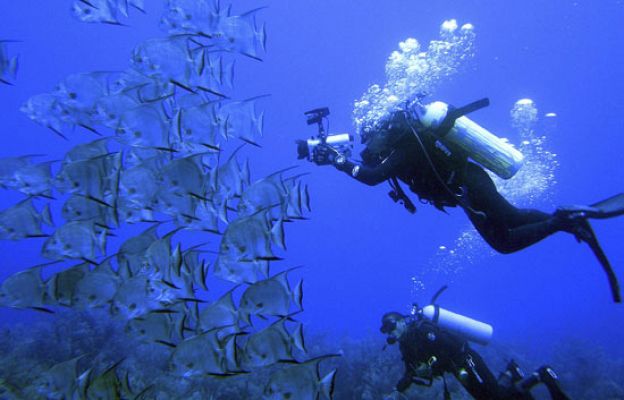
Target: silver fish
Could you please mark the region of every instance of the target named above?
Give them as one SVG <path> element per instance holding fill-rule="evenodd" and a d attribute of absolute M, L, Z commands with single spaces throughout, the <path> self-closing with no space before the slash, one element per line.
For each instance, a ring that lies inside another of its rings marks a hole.
<path fill-rule="evenodd" d="M 91 222 L 87 221 L 77 221 L 67 223 L 59 227 L 54 233 L 44 244 L 41 253 L 43 257 L 53 260 L 72 259 L 84 259 L 92 262 L 95 258 L 97 249 L 102 254 L 106 254 L 106 229 L 98 228 Z"/>
<path fill-rule="evenodd" d="M 72 12 L 73 16 L 83 22 L 92 23 L 102 23 L 116 25 L 121 25 L 118 16 L 119 10 L 115 0 L 75 0 L 72 6 Z"/>
<path fill-rule="evenodd" d="M 140 271 L 144 266 L 144 259 L 145 253 L 152 243 L 159 239 L 157 232 L 158 225 L 153 225 L 138 235 L 130 238 L 122 243 L 116 256 L 120 273 L 125 277 L 131 277 Z"/>
<path fill-rule="evenodd" d="M 260 331 L 249 336 L 243 348 L 243 365 L 247 368 L 253 368 L 271 365 L 279 361 L 294 360 L 293 353 L 295 348 L 305 351 L 303 340 L 302 324 L 298 323 L 292 334 L 288 332 L 285 326 L 285 319 L 281 319 Z"/>
<path fill-rule="evenodd" d="M 88 263 L 81 263 L 60 272 L 56 273 L 50 277 L 46 283 L 48 296 L 58 305 L 67 306 L 73 306 L 77 286 L 90 272 L 90 267 Z"/>
<path fill-rule="evenodd" d="M 63 132 L 71 121 L 69 116 L 71 112 L 61 102 L 57 96 L 53 94 L 40 94 L 29 98 L 25 104 L 20 107 L 20 111 L 26 114 L 28 118 L 43 126 L 48 128 L 63 138 L 67 139 Z"/>
<path fill-rule="evenodd" d="M 177 297 L 174 289 L 171 288 L 158 279 L 158 274 L 139 274 L 121 282 L 112 300 L 111 313 L 114 315 L 118 315 L 126 319 L 131 319 L 145 314 L 153 310 L 161 308 L 172 302 Z"/>
<path fill-rule="evenodd" d="M 8 209 L 0 211 L 0 239 L 18 240 L 31 237 L 38 237 L 49 236 L 44 234 L 41 228 L 42 223 L 52 226 L 52 219 L 48 203 L 45 205 L 40 213 L 33 205 L 32 199 L 26 199 Z"/>
<path fill-rule="evenodd" d="M 211 191 L 215 193 L 220 193 L 225 197 L 229 197 L 242 194 L 243 190 L 249 184 L 250 178 L 249 165 L 247 161 L 241 166 L 236 158 L 236 150 L 228 159 L 228 160 L 217 168 L 211 169 L 210 174 Z"/>
<path fill-rule="evenodd" d="M 250 284 L 258 281 L 259 280 L 267 278 L 269 273 L 269 261 L 264 259 L 250 260 L 240 260 L 238 257 L 230 255 L 219 255 L 214 265 L 213 272 L 214 276 L 235 283 L 246 283 Z"/>
<path fill-rule="evenodd" d="M 242 260 L 271 259 L 275 257 L 271 247 L 273 232 L 271 232 L 271 224 L 268 217 L 268 211 L 261 211 L 249 216 L 240 217 L 230 222 L 223 234 L 219 250 L 219 256 L 228 256 L 236 260 Z"/>
<path fill-rule="evenodd" d="M 246 188 L 242 194 L 237 206 L 239 215 L 250 215 L 264 209 L 271 209 L 271 216 L 274 218 L 285 218 L 288 201 L 288 191 L 281 176 L 282 170 L 254 182 Z"/>
<path fill-rule="evenodd" d="M 142 105 L 124 112 L 119 120 L 119 124 L 116 128 L 116 134 L 120 142 L 128 146 L 161 149 L 169 149 L 168 128 L 163 116 L 159 110 L 150 105 Z"/>
<path fill-rule="evenodd" d="M 77 377 L 77 363 L 84 356 L 80 356 L 57 364 L 43 373 L 40 378 L 36 380 L 35 384 L 40 395 L 44 396 L 48 399 L 56 399 L 60 400 L 73 398 L 74 394 L 78 388 L 76 383 Z"/>
<path fill-rule="evenodd" d="M 111 269 L 108 263 L 103 262 L 78 282 L 74 291 L 72 303 L 74 307 L 79 309 L 94 308 L 100 308 L 108 305 L 111 301 L 121 283 L 119 276 Z"/>
<path fill-rule="evenodd" d="M 41 277 L 41 267 L 37 267 L 18 272 L 8 277 L 0 286 L 0 305 L 8 307 L 27 308 L 43 308 L 45 303 L 46 296 L 45 285 Z"/>
<path fill-rule="evenodd" d="M 241 15 L 237 15 L 220 18 L 216 29 L 212 32 L 212 40 L 210 42 L 210 46 L 218 48 L 221 50 L 239 53 L 255 59 L 261 60 L 262 55 L 266 49 L 266 33 L 265 24 L 258 28 L 254 13 L 261 9 L 255 9 Z"/>
<path fill-rule="evenodd" d="M 136 317 L 128 321 L 125 328 L 125 332 L 145 342 L 160 342 L 169 343 L 173 334 L 174 326 L 174 321 L 168 313 L 148 312 L 147 314 Z"/>
<path fill-rule="evenodd" d="M 216 137 L 219 127 L 216 114 L 217 102 L 211 102 L 191 107 L 186 107 L 178 109 L 172 121 L 177 137 L 185 151 L 192 153 L 202 153 L 209 149 L 218 149 L 219 145 Z"/>
<path fill-rule="evenodd" d="M 328 399 L 332 399 L 336 369 L 332 370 L 328 374 L 321 378 L 319 363 L 324 359 L 331 357 L 335 357 L 335 355 L 328 355 L 314 358 L 302 363 L 294 363 L 289 367 L 277 370 L 270 378 L 264 392 L 264 399 L 269 400 L 302 399 L 318 399 L 321 395 Z"/>
<path fill-rule="evenodd" d="M 216 301 L 201 309 L 199 315 L 199 326 L 202 331 L 209 331 L 216 328 L 223 328 L 227 326 L 236 326 L 238 319 L 238 313 L 235 306 L 232 295 L 233 291 L 238 287 L 234 287 L 227 292 Z"/>
<path fill-rule="evenodd" d="M 178 376 L 189 377 L 211 375 L 223 375 L 230 372 L 228 367 L 236 364 L 235 358 L 236 352 L 236 335 L 229 335 L 222 338 L 219 335 L 219 330 L 213 330 L 195 336 L 180 342 L 175 349 L 171 357 L 170 366 L 173 373 Z"/>
<path fill-rule="evenodd" d="M 60 192 L 64 193 L 79 194 L 105 202 L 108 199 L 115 196 L 117 192 L 118 180 L 119 171 L 121 167 L 121 153 L 110 153 L 102 156 L 79 161 L 64 163 L 55 178 L 55 186 Z"/>
<path fill-rule="evenodd" d="M 265 280 L 258 281 L 248 287 L 243 293 L 240 300 L 239 312 L 242 320 L 248 324 L 251 324 L 250 315 L 271 316 L 285 316 L 290 314 L 292 305 L 296 307 L 297 311 L 302 309 L 302 300 L 303 296 L 302 281 L 301 279 L 293 291 L 291 289 L 286 275 L 293 269 L 290 269 Z"/>
<path fill-rule="evenodd" d="M 104 227 L 116 227 L 118 224 L 117 211 L 114 205 L 110 205 L 81 195 L 71 195 L 63 205 L 62 210 L 62 215 L 65 221 L 90 221 L 99 226 Z"/>
<path fill-rule="evenodd" d="M 228 9 L 221 10 L 217 1 L 205 0 L 169 0 L 166 11 L 161 19 L 160 26 L 171 35 L 180 34 L 186 34 L 190 33 L 200 35 L 206 35 L 216 29 L 219 19 L 228 15 Z"/>
<path fill-rule="evenodd" d="M 161 39 L 149 39 L 140 44 L 133 50 L 132 59 L 131 58 L 133 68 L 147 76 L 174 83 L 183 87 L 185 86 L 189 92 L 193 92 L 189 81 L 195 69 L 189 47 L 191 43 L 187 37 L 182 36 L 180 37 Z"/>
<path fill-rule="evenodd" d="M 262 113 L 256 114 L 256 101 L 261 98 L 267 96 L 260 96 L 241 101 L 222 103 L 218 111 L 218 116 L 221 126 L 220 130 L 225 138 L 238 138 L 250 143 L 255 144 L 258 139 L 262 136 L 264 118 Z"/>

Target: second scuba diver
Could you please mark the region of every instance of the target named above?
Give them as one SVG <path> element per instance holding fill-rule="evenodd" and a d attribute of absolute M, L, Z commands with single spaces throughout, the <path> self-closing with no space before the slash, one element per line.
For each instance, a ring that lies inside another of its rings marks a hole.
<path fill-rule="evenodd" d="M 443 211 L 445 207 L 461 207 L 479 233 L 492 248 L 502 253 L 516 252 L 538 242 L 552 234 L 561 231 L 573 234 L 578 241 L 587 243 L 596 255 L 608 277 L 614 301 L 621 302 L 618 281 L 602 249 L 587 218 L 608 218 L 624 214 L 624 192 L 591 206 L 572 206 L 560 207 L 552 214 L 533 209 L 516 208 L 500 194 L 491 178 L 482 166 L 486 167 L 504 178 L 509 178 L 521 167 L 522 155 L 510 145 L 490 133 L 469 119 L 464 115 L 490 104 L 488 99 L 484 99 L 456 109 L 440 101 L 425 105 L 418 99 L 398 108 L 375 126 L 364 128 L 361 134 L 362 142 L 366 147 L 361 153 L 361 163 L 352 161 L 340 146 L 331 145 L 331 136 L 325 135 L 321 120 L 329 113 L 327 109 L 312 110 L 308 123 L 319 123 L 319 139 L 315 142 L 298 141 L 299 158 L 307 158 L 318 165 L 332 165 L 357 180 L 368 185 L 376 185 L 387 180 L 392 185 L 391 198 L 403 204 L 411 213 L 415 212 L 415 207 L 400 185 L 399 180 L 405 183 L 421 200 Z"/>
<path fill-rule="evenodd" d="M 431 386 L 435 378 L 442 378 L 444 382 L 444 400 L 450 399 L 450 395 L 444 375 L 448 373 L 453 375 L 475 400 L 534 400 L 530 390 L 540 383 L 544 384 L 553 400 L 570 400 L 560 388 L 557 377 L 551 367 L 543 366 L 526 378 L 515 362 L 510 361 L 505 371 L 496 379 L 479 354 L 469 345 L 468 340 L 486 344 L 492 333 L 491 326 L 440 308 L 436 305 L 431 305 L 417 311 L 414 315 L 405 316 L 397 312 L 390 312 L 383 315 L 380 331 L 387 335 L 387 344 L 393 344 L 398 342 L 405 367 L 403 376 L 396 385 L 396 391 L 388 399 L 407 398 L 403 395 L 412 385 Z"/>

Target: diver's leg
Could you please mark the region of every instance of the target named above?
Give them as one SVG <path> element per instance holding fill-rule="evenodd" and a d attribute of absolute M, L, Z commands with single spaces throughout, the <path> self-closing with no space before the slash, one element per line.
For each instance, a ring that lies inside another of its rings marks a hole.
<path fill-rule="evenodd" d="M 470 348 L 464 355 L 463 364 L 455 374 L 457 378 L 468 393 L 477 400 L 502 400 L 507 398 L 503 389 L 499 386 L 498 382 L 480 355 Z"/>
<path fill-rule="evenodd" d="M 542 382 L 546 387 L 552 400 L 569 400 L 569 398 L 563 391 L 559 385 L 559 381 L 557 376 L 550 366 L 543 366 L 521 382 L 518 385 L 527 391 Z"/>
<path fill-rule="evenodd" d="M 463 207 L 475 227 L 486 241 L 496 250 L 502 253 L 511 253 L 527 247 L 562 229 L 558 219 L 549 214 L 534 209 L 519 209 L 508 202 L 497 190 L 495 185 L 487 173 L 479 166 L 469 163 L 466 168 L 464 175 L 465 193 L 468 207 Z"/>

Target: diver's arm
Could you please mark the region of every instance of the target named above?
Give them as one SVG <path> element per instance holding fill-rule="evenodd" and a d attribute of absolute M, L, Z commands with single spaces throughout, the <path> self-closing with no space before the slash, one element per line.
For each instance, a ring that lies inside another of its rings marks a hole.
<path fill-rule="evenodd" d="M 356 163 L 345 158 L 342 162 L 339 156 L 334 163 L 336 168 L 348 174 L 357 180 L 368 185 L 373 186 L 385 181 L 396 175 L 396 173 L 399 169 L 400 164 L 403 159 L 401 152 L 397 150 L 381 162 L 378 166 L 372 167 Z"/>
<path fill-rule="evenodd" d="M 401 379 L 397 382 L 396 386 L 396 390 L 402 393 L 404 392 L 412 385 L 413 381 L 413 375 L 411 372 L 411 368 L 407 362 L 405 364 L 405 372 Z"/>
<path fill-rule="evenodd" d="M 368 185 L 373 186 L 385 181 L 395 175 L 399 171 L 404 158 L 404 152 L 400 148 L 395 150 L 378 165 L 371 167 L 351 161 L 345 155 L 341 154 L 335 149 L 328 145 L 321 144 L 315 147 L 313 152 L 312 159 L 317 165 L 323 165 L 332 164 L 339 170 L 348 174 L 357 180 Z"/>

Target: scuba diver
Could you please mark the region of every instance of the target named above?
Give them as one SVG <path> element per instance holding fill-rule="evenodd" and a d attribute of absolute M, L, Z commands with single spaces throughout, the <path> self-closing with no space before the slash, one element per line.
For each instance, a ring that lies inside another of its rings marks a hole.
<path fill-rule="evenodd" d="M 619 303 L 621 299 L 617 278 L 590 225 L 588 218 L 610 218 L 624 214 L 624 192 L 591 206 L 562 206 L 551 214 L 536 210 L 515 207 L 499 193 L 493 181 L 484 168 L 488 169 L 505 179 L 511 178 L 522 164 L 523 155 L 508 143 L 492 134 L 464 115 L 489 105 L 487 98 L 457 109 L 441 101 L 423 105 L 420 97 L 396 109 L 375 126 L 364 128 L 360 133 L 365 148 L 361 153 L 361 162 L 350 161 L 349 134 L 326 135 L 322 120 L 330 113 L 327 107 L 308 111 L 308 124 L 317 123 L 319 127 L 319 137 L 297 142 L 299 159 L 305 158 L 319 165 L 332 165 L 360 182 L 373 186 L 388 180 L 392 189 L 389 195 L 413 214 L 417 209 L 403 190 L 399 181 L 403 181 L 421 202 L 431 204 L 443 212 L 445 207 L 461 207 L 479 233 L 490 246 L 500 253 L 512 253 L 528 247 L 557 232 L 563 231 L 574 235 L 577 240 L 588 244 L 600 262 L 608 277 L 614 301 Z"/>
<path fill-rule="evenodd" d="M 496 379 L 479 354 L 469 346 L 468 340 L 486 345 L 492 334 L 492 326 L 446 310 L 436 305 L 429 305 L 411 315 L 405 316 L 397 312 L 390 312 L 383 315 L 380 331 L 387 335 L 387 343 L 391 345 L 398 342 L 405 368 L 403 376 L 396 385 L 396 390 L 388 399 L 398 399 L 413 384 L 424 386 L 431 386 L 435 378 L 442 378 L 444 382 L 444 399 L 451 399 L 444 373 L 450 373 L 456 378 L 471 396 L 477 400 L 534 400 L 530 390 L 540 383 L 544 384 L 553 400 L 570 400 L 559 386 L 557 376 L 550 366 L 543 366 L 526 378 L 514 360 L 510 361 L 505 371 Z"/>

